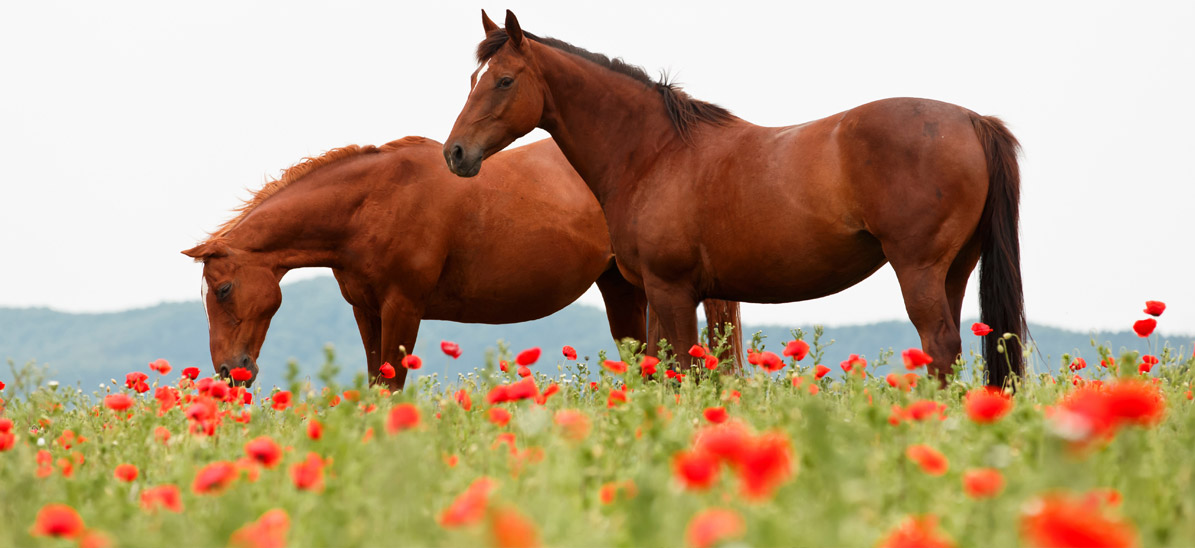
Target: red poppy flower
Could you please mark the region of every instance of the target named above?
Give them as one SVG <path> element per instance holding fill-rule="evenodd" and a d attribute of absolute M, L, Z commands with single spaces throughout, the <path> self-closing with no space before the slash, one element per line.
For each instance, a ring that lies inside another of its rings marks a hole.
<path fill-rule="evenodd" d="M 945 418 L 945 405 L 932 400 L 919 400 L 909 405 L 906 411 L 908 415 L 912 420 L 921 421 L 935 416 L 941 419 Z"/>
<path fill-rule="evenodd" d="M 913 370 L 927 365 L 933 362 L 933 358 L 918 348 L 910 348 L 902 352 L 902 356 L 906 369 Z"/>
<path fill-rule="evenodd" d="M 233 463 L 225 461 L 218 461 L 202 467 L 195 476 L 191 489 L 198 494 L 217 494 L 229 486 L 238 477 L 237 468 Z"/>
<path fill-rule="evenodd" d="M 516 364 L 524 366 L 529 366 L 537 362 L 541 354 L 541 349 L 538 347 L 528 349 L 524 350 L 516 356 Z"/>
<path fill-rule="evenodd" d="M 805 358 L 808 354 L 810 347 L 805 341 L 799 339 L 788 342 L 783 352 L 783 355 L 799 361 Z"/>
<path fill-rule="evenodd" d="M 827 375 L 832 369 L 822 364 L 818 364 L 815 368 L 815 378 L 820 379 Z"/>
<path fill-rule="evenodd" d="M 149 363 L 149 367 L 150 369 L 158 372 L 159 374 L 164 375 L 168 374 L 172 369 L 172 368 L 168 361 L 164 359 L 159 359 Z"/>
<path fill-rule="evenodd" d="M 588 416 L 583 412 L 574 410 L 564 409 L 556 412 L 554 416 L 554 423 L 561 428 L 561 435 L 566 439 L 574 441 L 579 441 L 585 439 L 589 434 L 591 427 L 591 422 Z"/>
<path fill-rule="evenodd" d="M 746 532 L 746 526 L 742 517 L 734 510 L 718 508 L 710 508 L 697 513 L 691 519 L 686 528 L 685 537 L 689 546 L 693 548 L 711 548 L 728 540 L 740 537 Z"/>
<path fill-rule="evenodd" d="M 1162 315 L 1166 308 L 1165 302 L 1157 301 L 1146 301 L 1146 307 L 1143 312 L 1155 317 Z"/>
<path fill-rule="evenodd" d="M 252 378 L 252 373 L 247 369 L 243 367 L 238 367 L 231 370 L 230 373 L 231 378 L 235 381 L 246 381 Z"/>
<path fill-rule="evenodd" d="M 565 345 L 562 350 L 563 355 L 566 359 L 571 360 L 577 360 L 577 353 L 575 349 L 571 346 Z"/>
<path fill-rule="evenodd" d="M 532 372 L 528 367 L 524 366 L 519 366 L 516 371 L 518 376 L 524 378 L 531 376 Z"/>
<path fill-rule="evenodd" d="M 411 403 L 400 403 L 390 410 L 387 422 L 387 433 L 392 434 L 415 427 L 420 423 L 420 413 L 417 407 Z"/>
<path fill-rule="evenodd" d="M 750 441 L 739 454 L 735 463 L 739 477 L 742 491 L 745 496 L 752 499 L 763 499 L 771 496 L 777 486 L 791 476 L 792 466 L 791 443 L 782 433 L 766 433 Z"/>
<path fill-rule="evenodd" d="M 120 481 L 131 482 L 137 478 L 138 474 L 138 470 L 136 466 L 126 463 L 122 463 L 115 468 L 114 473 L 114 477 Z"/>
<path fill-rule="evenodd" d="M 137 371 L 126 374 L 126 387 L 133 389 L 140 393 L 148 391 L 149 387 L 145 382 L 148 378 L 148 375 L 142 372 Z"/>
<path fill-rule="evenodd" d="M 542 405 L 546 404 L 548 398 L 555 394 L 559 392 L 560 388 L 557 383 L 551 383 L 543 392 L 536 396 L 535 400 L 537 404 Z"/>
<path fill-rule="evenodd" d="M 148 488 L 141 492 L 140 497 L 140 503 L 142 508 L 147 511 L 154 511 L 159 508 L 163 508 L 176 513 L 181 512 L 183 508 L 180 491 L 178 487 L 174 485 L 162 485 Z"/>
<path fill-rule="evenodd" d="M 906 451 L 906 456 L 920 466 L 925 473 L 934 476 L 941 476 L 947 472 L 949 465 L 947 458 L 941 453 L 935 449 L 926 445 L 919 444 L 908 447 Z"/>
<path fill-rule="evenodd" d="M 497 548 L 531 548 L 539 546 L 537 529 L 531 521 L 512 507 L 501 507 L 493 511 L 490 517 L 489 526 L 493 545 Z"/>
<path fill-rule="evenodd" d="M 282 448 L 268 436 L 260 436 L 251 441 L 247 442 L 244 448 L 245 452 L 251 459 L 267 468 L 272 468 L 280 462 L 282 457 Z"/>
<path fill-rule="evenodd" d="M 997 470 L 993 468 L 982 468 L 978 469 L 971 469 L 964 472 L 962 480 L 964 491 L 969 497 L 978 499 L 994 497 L 1000 493 L 1004 486 L 1004 479 L 1001 473 Z"/>
<path fill-rule="evenodd" d="M 1118 421 L 1145 427 L 1151 427 L 1161 422 L 1166 410 L 1166 405 L 1162 392 L 1155 384 L 1131 379 L 1124 379 L 1106 386 L 1104 394 L 1107 408 Z"/>
<path fill-rule="evenodd" d="M 1 380 L 0 383 L 0 391 L 4 390 L 6 386 Z"/>
<path fill-rule="evenodd" d="M 970 419 L 978 423 L 994 423 L 1010 412 L 1013 406 L 1012 399 L 1000 389 L 993 387 L 984 387 L 969 391 L 965 396 L 964 407 Z"/>
<path fill-rule="evenodd" d="M 489 501 L 489 495 L 496 486 L 496 482 L 488 477 L 482 477 L 473 481 L 464 492 L 454 499 L 452 503 L 441 512 L 438 520 L 441 526 L 447 528 L 453 528 L 471 525 L 480 521 L 485 517 Z"/>
<path fill-rule="evenodd" d="M 894 529 L 878 544 L 876 548 L 952 548 L 956 545 L 947 537 L 937 530 L 937 518 L 931 515 L 916 517 L 910 516 Z"/>
<path fill-rule="evenodd" d="M 499 367 L 502 372 L 508 372 L 508 368 L 509 364 L 506 360 L 500 360 L 499 363 Z"/>
<path fill-rule="evenodd" d="M 305 460 L 291 466 L 290 471 L 293 484 L 300 490 L 315 491 L 321 491 L 324 486 L 324 468 L 327 463 L 314 452 L 309 452 Z"/>
<path fill-rule="evenodd" d="M 716 457 L 703 451 L 682 451 L 676 454 L 673 459 L 673 467 L 677 478 L 686 489 L 695 490 L 703 490 L 709 488 L 717 479 L 719 471 L 719 462 Z"/>
<path fill-rule="evenodd" d="M 487 404 L 492 405 L 509 401 L 513 401 L 509 394 L 510 390 L 509 385 L 496 385 L 487 393 L 486 400 Z"/>
<path fill-rule="evenodd" d="M 0 452 L 9 451 L 15 444 L 16 436 L 11 432 L 5 431 L 0 433 Z"/>
<path fill-rule="evenodd" d="M 658 358 L 650 356 L 645 356 L 640 364 L 641 375 L 645 377 L 651 376 L 657 374 L 657 366 L 659 362 Z"/>
<path fill-rule="evenodd" d="M 123 393 L 108 394 L 104 399 L 104 405 L 109 408 L 115 411 L 124 411 L 128 409 L 133 405 L 134 401 L 131 397 Z"/>
<path fill-rule="evenodd" d="M 1148 318 L 1146 319 L 1137 321 L 1133 325 L 1133 329 L 1138 336 L 1142 338 L 1149 337 L 1155 329 L 1157 324 L 1156 320 L 1152 318 Z"/>
<path fill-rule="evenodd" d="M 1143 355 L 1141 358 L 1143 363 L 1149 364 L 1151 366 L 1155 365 L 1159 362 L 1158 358 L 1152 355 Z"/>
<path fill-rule="evenodd" d="M 182 374 L 186 377 L 193 380 L 197 378 L 199 374 L 199 369 L 196 367 L 187 367 L 182 370 Z"/>
<path fill-rule="evenodd" d="M 229 540 L 229 546 L 236 548 L 282 548 L 286 546 L 290 522 L 287 512 L 282 509 L 272 509 L 263 514 L 258 520 L 245 525 L 233 532 Z"/>
<path fill-rule="evenodd" d="M 1075 357 L 1072 361 L 1069 366 L 1070 371 L 1077 371 L 1083 369 L 1087 367 L 1087 363 L 1084 359 L 1080 357 Z"/>
<path fill-rule="evenodd" d="M 608 370 L 615 374 L 624 374 L 627 370 L 627 365 L 624 361 L 605 360 L 603 363 L 603 367 Z"/>
<path fill-rule="evenodd" d="M 454 397 L 458 404 L 466 411 L 471 410 L 472 404 L 469 394 L 466 390 L 462 388 L 456 392 Z"/>
<path fill-rule="evenodd" d="M 322 438 L 323 430 L 323 426 L 321 422 L 314 418 L 310 418 L 307 422 L 306 433 L 309 439 L 316 441 L 320 440 Z"/>
<path fill-rule="evenodd" d="M 706 350 L 702 346 L 698 345 L 693 345 L 688 351 L 689 355 L 695 358 L 701 358 L 706 355 Z"/>
<path fill-rule="evenodd" d="M 0 433 L 6 433 L 11 432 L 14 425 L 13 421 L 9 419 L 4 417 L 0 417 Z"/>
<path fill-rule="evenodd" d="M 498 426 L 503 427 L 507 425 L 511 418 L 511 414 L 505 409 L 497 407 L 493 407 L 488 410 L 488 420 L 492 423 Z"/>
<path fill-rule="evenodd" d="M 1139 546 L 1134 529 L 1130 523 L 1112 515 L 1098 503 L 1086 498 L 1062 494 L 1047 494 L 1023 506 L 1023 513 L 1020 525 L 1022 537 L 1032 545 L 1051 548 L 1060 547 L 1093 547 L 1110 548 Z"/>
<path fill-rule="evenodd" d="M 840 366 L 845 373 L 850 373 L 856 370 L 856 366 L 860 374 L 865 373 L 863 371 L 867 364 L 866 360 L 855 354 L 850 354 L 847 360 L 840 363 Z"/>
<path fill-rule="evenodd" d="M 525 378 L 508 386 L 508 395 L 511 401 L 515 401 L 523 399 L 533 399 L 540 393 L 533 378 Z"/>
<path fill-rule="evenodd" d="M 725 407 L 709 407 L 704 410 L 703 414 L 707 421 L 716 424 L 720 424 L 728 420 L 729 416 Z"/>
<path fill-rule="evenodd" d="M 765 351 L 760 354 L 758 365 L 769 373 L 773 373 L 785 367 L 785 362 L 775 353 L 769 351 Z"/>
<path fill-rule="evenodd" d="M 394 378 L 396 375 L 396 371 L 394 367 L 388 362 L 381 364 L 379 369 L 379 373 L 381 377 L 388 379 Z"/>
<path fill-rule="evenodd" d="M 984 336 L 989 334 L 993 331 L 991 327 L 984 323 L 976 322 L 971 327 L 973 334 L 977 336 Z"/>
<path fill-rule="evenodd" d="M 727 421 L 726 423 L 705 428 L 698 432 L 694 444 L 694 448 L 699 451 L 710 455 L 729 463 L 738 462 L 743 451 L 751 442 L 751 433 L 745 425 L 738 421 Z"/>
<path fill-rule="evenodd" d="M 440 347 L 443 353 L 455 359 L 459 358 L 461 356 L 462 352 L 458 344 L 450 341 L 441 341 Z"/>
<path fill-rule="evenodd" d="M 413 354 L 408 354 L 402 358 L 400 363 L 405 369 L 412 370 L 419 370 L 422 366 L 422 360 L 417 356 Z"/>
<path fill-rule="evenodd" d="M 35 522 L 30 532 L 33 536 L 48 536 L 62 538 L 76 538 L 84 533 L 85 527 L 83 520 L 70 505 L 50 503 L 42 507 L 35 518 Z"/>
<path fill-rule="evenodd" d="M 626 392 L 622 390 L 612 389 L 611 390 L 608 396 L 607 407 L 612 408 L 619 405 L 625 404 L 628 400 Z"/>
<path fill-rule="evenodd" d="M 280 391 L 275 393 L 271 396 L 272 408 L 278 411 L 282 411 L 286 409 L 291 405 L 292 395 L 290 391 Z"/>

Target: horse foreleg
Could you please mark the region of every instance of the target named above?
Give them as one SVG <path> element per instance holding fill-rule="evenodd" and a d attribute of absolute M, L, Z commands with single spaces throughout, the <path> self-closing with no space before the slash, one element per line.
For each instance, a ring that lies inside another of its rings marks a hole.
<path fill-rule="evenodd" d="M 672 351 L 681 366 L 694 366 L 693 358 L 688 354 L 689 349 L 699 341 L 698 323 L 696 311 L 698 300 L 688 288 L 669 286 L 654 286 L 650 284 L 647 287 L 647 296 L 650 306 L 650 312 L 658 321 L 660 333 L 654 337 L 663 337 L 672 346 Z"/>
<path fill-rule="evenodd" d="M 404 387 L 408 370 L 400 364 L 405 354 L 413 353 L 423 312 L 422 307 L 406 298 L 390 298 L 383 303 L 381 317 L 381 361 L 392 364 L 397 374 L 391 379 L 379 378 L 392 390 L 400 390 Z M 370 377 L 372 382 L 379 377 L 375 375 Z"/>
<path fill-rule="evenodd" d="M 378 376 L 381 364 L 381 319 L 378 314 L 358 306 L 353 306 L 353 313 L 358 326 L 365 352 L 367 363 L 368 378 L 373 379 Z"/>

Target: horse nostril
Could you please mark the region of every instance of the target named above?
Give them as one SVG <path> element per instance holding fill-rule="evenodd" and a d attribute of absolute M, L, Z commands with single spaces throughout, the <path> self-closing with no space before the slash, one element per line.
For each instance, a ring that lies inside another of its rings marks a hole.
<path fill-rule="evenodd" d="M 453 162 L 459 164 L 463 159 L 463 148 L 459 144 L 453 146 L 452 153 Z"/>
<path fill-rule="evenodd" d="M 224 378 L 228 378 L 230 375 L 230 371 L 228 367 L 222 365 L 219 370 L 220 376 Z"/>

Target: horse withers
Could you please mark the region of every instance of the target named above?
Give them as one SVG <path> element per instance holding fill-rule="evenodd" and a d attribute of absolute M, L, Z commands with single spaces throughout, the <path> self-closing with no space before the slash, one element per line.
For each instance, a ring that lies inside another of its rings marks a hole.
<path fill-rule="evenodd" d="M 538 319 L 564 308 L 596 282 L 604 300 L 613 338 L 644 340 L 646 297 L 618 273 L 600 206 L 550 139 L 496 155 L 485 177 L 466 183 L 444 167 L 440 142 L 410 136 L 381 146 L 348 146 L 302 162 L 262 188 L 203 243 L 183 253 L 203 263 L 202 298 L 208 321 L 211 356 L 216 373 L 227 378 L 235 367 L 246 368 L 256 380 L 258 357 L 271 320 L 281 303 L 280 281 L 288 270 L 305 267 L 330 267 L 353 311 L 365 349 L 370 383 L 381 381 L 395 389 L 403 388 L 407 371 L 399 366 L 404 350 L 413 351 L 421 319 L 502 324 Z M 715 322 L 737 321 L 738 303 L 717 303 L 709 308 Z M 398 374 L 392 379 L 379 378 L 382 363 L 394 364 Z"/>
<path fill-rule="evenodd" d="M 704 298 L 767 303 L 802 301 L 832 294 L 854 285 L 889 262 L 898 277 L 907 312 L 933 362 L 928 369 L 942 381 L 961 354 L 960 323 L 964 290 L 971 273 L 979 262 L 981 319 L 997 332 L 985 339 L 988 383 L 1001 386 L 1023 371 L 1021 350 L 1001 342 L 1002 334 L 1025 335 L 1018 229 L 1019 187 L 1016 140 L 1000 120 L 943 102 L 907 98 L 879 100 L 823 119 L 788 127 L 760 127 L 742 120 L 721 107 L 692 98 L 670 83 L 653 81 L 642 69 L 555 39 L 538 37 L 522 30 L 516 17 L 508 11 L 504 29 L 482 14 L 485 37 L 477 49 L 478 68 L 471 77 L 471 91 L 442 150 L 447 164 L 457 175 L 477 176 L 484 160 L 538 126 L 549 132 L 601 204 L 622 274 L 645 292 L 665 338 L 679 349 L 698 339 L 695 306 Z"/>

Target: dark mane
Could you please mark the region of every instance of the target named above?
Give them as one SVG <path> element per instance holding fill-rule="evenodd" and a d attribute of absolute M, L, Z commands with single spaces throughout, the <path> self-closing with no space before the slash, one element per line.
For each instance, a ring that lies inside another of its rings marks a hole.
<path fill-rule="evenodd" d="M 692 98 L 678 86 L 664 78 L 653 80 L 643 68 L 628 63 L 619 58 L 610 58 L 605 55 L 589 51 L 555 38 L 542 38 L 524 30 L 524 36 L 546 46 L 580 57 L 620 74 L 630 77 L 659 92 L 663 100 L 664 106 L 674 127 L 685 141 L 689 139 L 693 126 L 699 123 L 707 123 L 720 125 L 735 117 L 731 112 L 718 105 Z M 478 63 L 484 63 L 494 56 L 510 38 L 504 29 L 498 29 L 490 32 L 478 46 L 476 53 Z"/>

